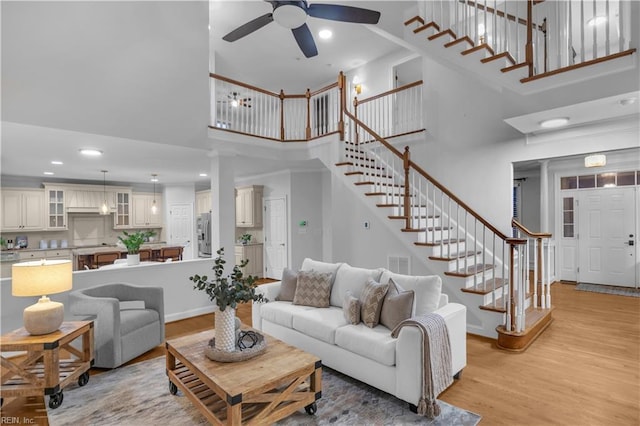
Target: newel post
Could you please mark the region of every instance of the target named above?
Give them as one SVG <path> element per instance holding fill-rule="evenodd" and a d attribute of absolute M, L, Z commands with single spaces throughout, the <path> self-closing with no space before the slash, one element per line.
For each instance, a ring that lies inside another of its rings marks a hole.
<path fill-rule="evenodd" d="M 537 261 L 537 266 L 536 264 L 537 272 L 537 280 L 534 284 L 536 288 L 534 292 L 534 297 L 536 297 L 534 308 L 539 306 L 543 308 L 547 307 L 545 302 L 545 290 L 543 284 L 543 258 L 544 254 L 543 249 L 543 240 L 541 236 L 536 239 Z M 540 290 L 538 293 L 538 289 Z"/>
<path fill-rule="evenodd" d="M 306 139 L 307 141 L 311 139 L 311 132 L 310 113 L 311 115 L 310 106 L 310 101 L 311 93 L 309 88 L 307 88 L 305 95 L 307 103 L 307 107 L 306 128 Z"/>
<path fill-rule="evenodd" d="M 285 95 L 283 90 L 282 88 L 279 95 L 280 101 L 280 137 L 281 141 L 285 140 L 284 116 L 284 103 Z"/>
<path fill-rule="evenodd" d="M 412 212 L 411 214 L 410 193 L 409 177 L 410 165 L 410 155 L 409 146 L 405 146 L 405 149 L 403 154 L 404 176 L 404 206 L 405 226 L 406 230 L 411 228 L 411 220 Z"/>
<path fill-rule="evenodd" d="M 525 51 L 525 59 L 528 66 L 528 76 L 531 77 L 534 75 L 534 56 L 533 33 L 533 27 L 535 24 L 533 21 L 533 0 L 527 0 L 527 37 Z"/>
<path fill-rule="evenodd" d="M 341 70 L 338 77 L 338 84 L 340 100 L 340 107 L 339 116 L 338 129 L 340 137 L 340 141 L 345 141 L 344 126 L 344 112 L 346 104 L 346 99 L 345 84 L 346 78 Z"/>
<path fill-rule="evenodd" d="M 354 143 L 357 145 L 359 142 L 359 128 L 356 121 L 355 126 L 356 126 L 354 131 L 355 135 L 355 139 Z M 354 97 L 353 103 L 354 109 L 354 115 L 356 118 L 357 119 L 358 118 L 357 109 L 358 105 L 358 101 L 357 97 Z"/>

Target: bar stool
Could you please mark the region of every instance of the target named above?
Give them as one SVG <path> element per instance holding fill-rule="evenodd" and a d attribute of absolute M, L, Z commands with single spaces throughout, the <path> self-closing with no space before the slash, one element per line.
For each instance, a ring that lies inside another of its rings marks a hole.
<path fill-rule="evenodd" d="M 175 260 L 182 260 L 182 255 L 183 247 L 165 247 L 160 250 L 159 260 L 163 262 L 167 261 L 168 259 Z"/>
<path fill-rule="evenodd" d="M 95 253 L 93 256 L 92 268 L 97 268 L 103 265 L 112 264 L 118 259 L 120 259 L 120 252 L 103 252 L 99 253 Z"/>

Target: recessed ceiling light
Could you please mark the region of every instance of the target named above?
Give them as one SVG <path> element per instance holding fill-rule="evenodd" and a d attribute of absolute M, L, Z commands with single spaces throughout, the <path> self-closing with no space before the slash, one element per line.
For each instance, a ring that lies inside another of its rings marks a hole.
<path fill-rule="evenodd" d="M 205 173 L 200 173 L 199 176 L 202 177 L 206 177 L 209 176 Z"/>
<path fill-rule="evenodd" d="M 327 40 L 331 38 L 332 36 L 332 31 L 327 29 L 322 29 L 324 30 L 320 30 L 318 34 L 321 39 Z"/>
<path fill-rule="evenodd" d="M 49 171 L 46 171 L 42 173 L 45 175 L 54 175 L 54 173 Z"/>
<path fill-rule="evenodd" d="M 606 23 L 607 19 L 607 17 L 605 16 L 595 16 L 587 21 L 587 24 L 590 26 L 595 26 L 600 25 Z"/>
<path fill-rule="evenodd" d="M 55 160 L 50 162 L 52 163 L 50 164 L 55 165 L 63 165 L 63 162 L 61 161 L 57 161 Z"/>
<path fill-rule="evenodd" d="M 86 156 L 100 156 L 104 153 L 102 151 L 94 149 L 82 149 L 81 148 L 80 153 Z"/>
<path fill-rule="evenodd" d="M 540 127 L 545 128 L 555 128 L 564 126 L 569 122 L 569 118 L 565 117 L 558 117 L 560 118 L 555 118 L 544 120 L 540 122 L 539 123 Z"/>

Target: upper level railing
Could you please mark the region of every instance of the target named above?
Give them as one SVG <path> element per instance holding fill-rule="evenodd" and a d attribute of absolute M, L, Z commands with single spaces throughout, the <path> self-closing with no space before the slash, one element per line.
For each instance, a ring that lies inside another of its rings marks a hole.
<path fill-rule="evenodd" d="M 344 92 L 338 81 L 313 92 L 308 89 L 304 94 L 286 94 L 282 91 L 276 93 L 212 73 L 211 78 L 211 100 L 216 103 L 212 107 L 211 128 L 259 137 L 283 142 L 306 141 L 319 137 L 337 133 L 342 135 L 343 129 L 341 98 Z"/>
<path fill-rule="evenodd" d="M 419 15 L 425 23 L 435 23 L 440 31 L 450 29 L 458 40 L 466 36 L 474 46 L 486 45 L 494 55 L 505 53 L 509 55 L 513 64 L 527 64 L 529 68 L 529 77 L 623 53 L 630 49 L 630 1 L 610 0 L 507 0 L 502 1 L 490 0 L 418 0 Z"/>

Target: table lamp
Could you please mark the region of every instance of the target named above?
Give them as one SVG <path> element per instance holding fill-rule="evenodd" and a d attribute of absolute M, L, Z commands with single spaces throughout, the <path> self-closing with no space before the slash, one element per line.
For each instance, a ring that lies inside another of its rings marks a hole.
<path fill-rule="evenodd" d="M 12 265 L 12 296 L 42 296 L 36 304 L 27 307 L 23 312 L 23 320 L 25 329 L 32 335 L 40 335 L 52 333 L 60 327 L 64 318 L 64 307 L 62 303 L 51 301 L 46 295 L 72 290 L 72 264 L 70 260 L 43 260 L 37 261 L 23 262 Z"/>

